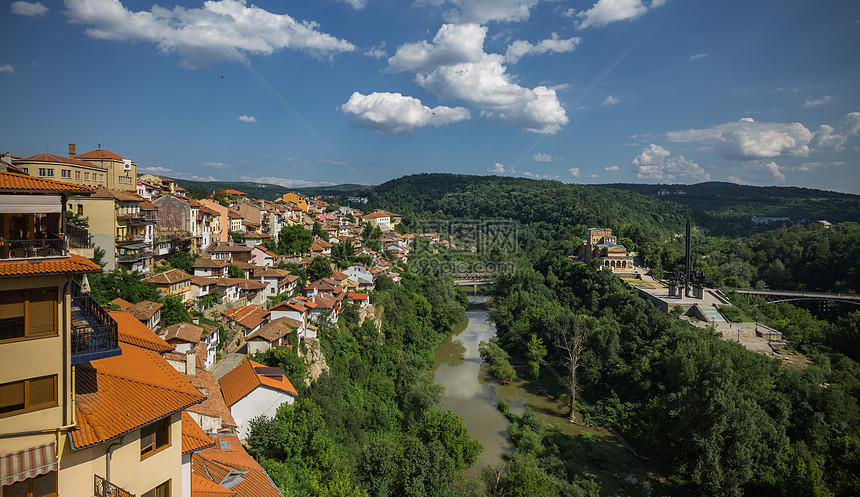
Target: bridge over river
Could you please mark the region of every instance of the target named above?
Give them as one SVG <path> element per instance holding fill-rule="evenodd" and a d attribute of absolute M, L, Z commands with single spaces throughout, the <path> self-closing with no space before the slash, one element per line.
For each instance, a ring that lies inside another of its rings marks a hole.
<path fill-rule="evenodd" d="M 754 289 L 735 289 L 735 293 L 748 296 L 748 300 L 751 297 L 762 297 L 769 303 L 775 303 L 779 302 L 808 300 L 813 301 L 818 300 L 835 301 L 857 305 L 860 305 L 860 295 L 851 293 L 833 293 L 783 290 L 772 290 L 766 289 L 762 290 Z"/>

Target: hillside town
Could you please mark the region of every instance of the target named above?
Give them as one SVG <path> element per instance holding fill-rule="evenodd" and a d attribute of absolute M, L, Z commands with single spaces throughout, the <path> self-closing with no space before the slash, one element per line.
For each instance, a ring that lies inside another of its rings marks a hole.
<path fill-rule="evenodd" d="M 380 210 L 365 212 L 288 191 L 274 201 L 254 199 L 237 190 L 212 191 L 206 198 L 193 199 L 169 177 L 137 173 L 137 163 L 101 148 L 79 155 L 72 144 L 66 157 L 44 153 L 24 158 L 4 154 L 0 171 L 0 351 L 0 446 L 3 495 L 126 496 L 280 496 L 280 490 L 242 445 L 254 417 L 273 416 L 281 405 L 295 402 L 299 392 L 282 370 L 249 359 L 256 354 L 301 343 L 313 377 L 326 369 L 318 342 L 318 329 L 351 308 L 364 320 L 371 314 L 370 293 L 380 277 L 397 284 L 416 236 L 430 244 L 452 244 L 435 233 L 398 233 L 400 215 Z M 130 274 L 159 291 L 159 301 L 117 298 L 100 304 L 94 298 L 91 280 L 106 271 Z M 168 323 L 161 318 L 167 306 L 179 303 L 186 320 Z M 297 232 L 307 245 L 297 249 L 286 248 L 284 237 Z M 183 259 L 191 267 L 175 267 Z"/>

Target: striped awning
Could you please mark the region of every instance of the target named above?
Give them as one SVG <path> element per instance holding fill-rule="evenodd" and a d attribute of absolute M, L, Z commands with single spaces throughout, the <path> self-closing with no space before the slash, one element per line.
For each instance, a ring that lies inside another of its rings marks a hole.
<path fill-rule="evenodd" d="M 56 442 L 47 444 L 0 456 L 0 487 L 5 486 L 54 471 L 58 470 L 58 462 L 56 452 Z"/>

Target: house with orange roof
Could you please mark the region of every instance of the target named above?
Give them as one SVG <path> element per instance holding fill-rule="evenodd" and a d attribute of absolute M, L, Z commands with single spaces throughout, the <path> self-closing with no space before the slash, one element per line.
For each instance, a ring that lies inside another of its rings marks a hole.
<path fill-rule="evenodd" d="M 160 337 L 153 331 L 141 322 L 131 313 L 127 311 L 109 311 L 110 317 L 116 321 L 118 329 L 118 337 L 120 342 L 144 348 L 160 353 L 170 352 L 174 349 L 174 345 L 170 344 Z"/>
<path fill-rule="evenodd" d="M 267 321 L 267 311 L 258 305 L 250 304 L 245 306 L 227 310 L 221 312 L 221 315 L 225 317 L 230 323 L 231 328 L 238 329 L 243 332 L 243 336 L 246 337 L 259 329 L 261 325 Z"/>
<path fill-rule="evenodd" d="M 105 181 L 104 186 L 111 189 L 133 192 L 136 192 L 137 170 L 137 166 L 135 162 L 105 149 L 97 148 L 98 149 L 75 156 L 77 159 L 86 161 L 102 168 L 106 169 Z M 76 147 L 74 144 L 69 144 L 70 156 Z"/>
<path fill-rule="evenodd" d="M 102 186 L 107 186 L 106 177 L 107 173 L 106 169 L 90 161 L 79 158 L 76 153 L 76 146 L 70 143 L 67 157 L 46 153 L 42 153 L 24 158 L 17 158 L 12 161 L 13 165 L 31 176 L 45 178 L 95 188 Z"/>
<path fill-rule="evenodd" d="M 280 302 L 269 310 L 269 320 L 272 321 L 285 317 L 292 319 L 301 323 L 305 329 L 309 323 L 310 310 L 304 303 L 292 298 L 291 300 Z M 299 338 L 303 337 L 300 333 Z"/>
<path fill-rule="evenodd" d="M 377 227 L 384 232 L 392 230 L 394 226 L 400 222 L 401 215 L 392 213 L 380 209 L 376 209 L 372 213 L 362 216 L 362 219 L 373 227 Z"/>
<path fill-rule="evenodd" d="M 182 353 L 195 348 L 202 341 L 205 330 L 200 326 L 190 323 L 177 323 L 166 328 L 164 331 L 163 339 L 172 346 L 174 351 Z"/>
<path fill-rule="evenodd" d="M 368 306 L 370 302 L 368 293 L 361 293 L 353 291 L 349 291 L 347 294 L 347 300 L 353 303 L 358 304 L 360 308 L 364 308 Z"/>
<path fill-rule="evenodd" d="M 193 264 L 193 275 L 212 278 L 228 277 L 228 270 L 229 262 L 223 259 L 212 259 L 211 256 L 202 256 L 197 258 Z"/>
<path fill-rule="evenodd" d="M 246 452 L 237 436 L 226 434 L 214 434 L 209 436 L 216 442 L 214 448 L 207 448 L 193 453 L 191 479 L 192 497 L 283 497 L 277 487 L 257 461 Z"/>
<path fill-rule="evenodd" d="M 225 402 L 218 383 L 212 372 L 198 366 L 193 369 L 185 368 L 183 375 L 191 384 L 207 397 L 203 402 L 190 407 L 185 410 L 206 433 L 235 433 L 237 426 Z"/>
<path fill-rule="evenodd" d="M 185 302 L 189 301 L 190 285 L 191 276 L 184 272 L 178 269 L 173 269 L 148 277 L 143 280 L 148 283 L 154 284 L 163 295 L 179 295 Z"/>
<path fill-rule="evenodd" d="M 292 293 L 296 288 L 298 277 L 285 270 L 269 267 L 258 267 L 254 272 L 252 277 L 266 284 L 264 292 L 267 296 L 274 296 L 285 292 Z"/>
<path fill-rule="evenodd" d="M 237 433 L 240 439 L 245 439 L 247 435 L 250 421 L 259 416 L 274 417 L 279 406 L 284 403 L 293 404 L 298 394 L 296 390 L 280 368 L 276 367 L 269 367 L 251 360 L 246 360 L 225 375 L 219 380 L 223 396 L 238 427 Z"/>
<path fill-rule="evenodd" d="M 272 321 L 269 321 L 264 324 L 256 331 L 248 335 L 246 342 L 248 346 L 248 354 L 252 354 L 260 352 L 264 352 L 276 347 L 289 345 L 289 334 L 294 333 L 304 335 L 305 330 L 302 322 L 297 320 L 286 317 L 283 317 Z"/>
<path fill-rule="evenodd" d="M 125 310 L 127 310 L 147 327 L 153 331 L 159 328 L 161 316 L 161 311 L 163 304 L 145 300 L 130 306 Z"/>
<path fill-rule="evenodd" d="M 7 171 L 0 172 L 0 365 L 0 434 L 0 485 L 8 495 L 27 495 L 33 487 L 40 487 L 46 495 L 75 487 L 63 485 L 59 475 L 68 443 L 68 435 L 75 425 L 76 405 L 74 389 L 76 370 L 96 359 L 116 356 L 122 353 L 116 323 L 101 306 L 87 296 L 78 295 L 76 279 L 82 275 L 101 272 L 101 268 L 88 259 L 68 252 L 64 237 L 65 203 L 69 196 L 89 194 L 91 188 Z M 88 473 L 85 488 L 92 488 L 93 473 Z"/>

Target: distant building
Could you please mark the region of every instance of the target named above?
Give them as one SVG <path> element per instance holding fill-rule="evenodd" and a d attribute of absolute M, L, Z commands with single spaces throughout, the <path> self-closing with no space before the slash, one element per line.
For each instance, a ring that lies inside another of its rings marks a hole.
<path fill-rule="evenodd" d="M 284 403 L 293 404 L 298 394 L 296 390 L 280 368 L 276 367 L 269 367 L 251 360 L 247 360 L 239 365 L 220 379 L 220 384 L 224 399 L 238 427 L 239 439 L 247 438 L 250 421 L 261 415 L 274 418 L 280 405 Z"/>
<path fill-rule="evenodd" d="M 755 224 L 764 224 L 786 222 L 790 222 L 790 217 L 774 217 L 756 216 L 752 216 L 751 222 Z"/>
<path fill-rule="evenodd" d="M 611 229 L 605 228 L 592 228 L 588 230 L 587 237 L 580 249 L 580 258 L 586 262 L 596 259 L 600 260 L 604 267 L 609 268 L 613 271 L 632 271 L 634 266 L 633 263 L 633 257 L 629 256 L 627 250 L 624 246 L 617 244 L 617 239 L 612 234 Z"/>

